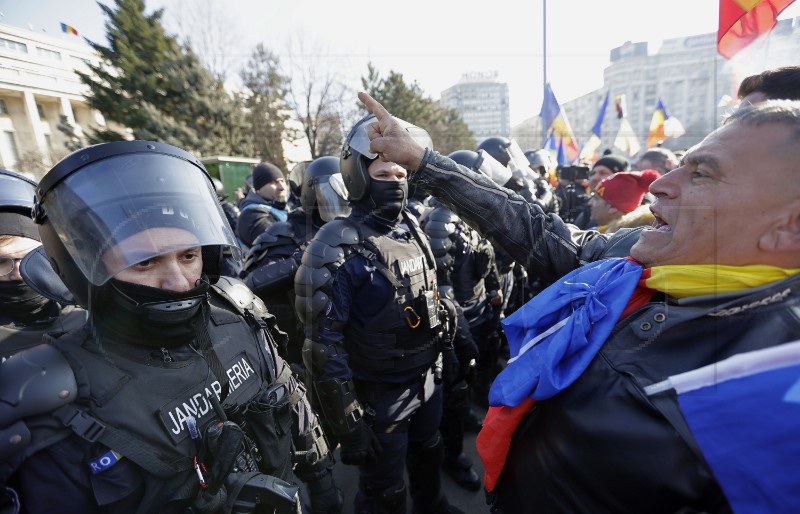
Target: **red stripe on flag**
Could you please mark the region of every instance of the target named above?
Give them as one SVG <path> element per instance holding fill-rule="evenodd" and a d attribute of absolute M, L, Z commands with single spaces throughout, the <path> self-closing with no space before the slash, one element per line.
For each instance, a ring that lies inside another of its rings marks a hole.
<path fill-rule="evenodd" d="M 761 35 L 769 32 L 776 24 L 778 15 L 795 0 L 752 0 L 748 2 L 743 0 L 720 0 L 719 19 L 719 26 L 717 40 L 719 53 L 726 58 L 731 58 Z M 743 7 L 742 3 L 750 8 Z"/>

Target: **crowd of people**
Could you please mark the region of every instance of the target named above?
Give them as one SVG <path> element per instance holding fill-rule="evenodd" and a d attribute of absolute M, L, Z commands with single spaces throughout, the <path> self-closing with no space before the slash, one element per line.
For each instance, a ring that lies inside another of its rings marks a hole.
<path fill-rule="evenodd" d="M 0 513 L 79 512 L 249 513 L 254 512 L 459 513 L 442 489 L 442 472 L 468 491 L 486 490 L 470 512 L 672 512 L 791 511 L 800 508 L 800 476 L 781 477 L 782 493 L 753 462 L 761 460 L 707 443 L 747 427 L 718 426 L 710 439 L 682 402 L 673 378 L 736 357 L 789 348 L 800 338 L 800 180 L 800 67 L 786 67 L 748 77 L 738 90 L 742 105 L 700 144 L 677 155 L 664 147 L 648 148 L 632 159 L 607 151 L 593 162 L 560 166 L 545 149 L 522 149 L 514 139 L 493 137 L 447 156 L 437 153 L 425 129 L 394 117 L 365 92 L 358 95 L 370 113 L 350 128 L 339 154 L 299 164 L 289 172 L 267 161 L 256 165 L 234 200 L 192 155 L 177 147 L 145 141 L 114 142 L 83 148 L 57 163 L 38 183 L 16 172 L 0 171 Z M 350 505 L 332 475 L 335 460 L 358 467 L 358 490 Z M 800 367 L 800 351 L 737 375 L 729 380 Z M 776 433 L 764 453 L 800 459 L 793 433 Z M 481 477 L 463 444 L 469 431 L 479 432 L 477 443 L 485 474 Z"/>

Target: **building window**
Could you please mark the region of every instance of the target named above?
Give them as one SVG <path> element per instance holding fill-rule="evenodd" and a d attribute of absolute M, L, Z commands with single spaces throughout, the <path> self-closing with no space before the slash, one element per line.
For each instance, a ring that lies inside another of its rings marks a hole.
<path fill-rule="evenodd" d="M 6 104 L 4 99 L 0 99 L 0 114 L 5 115 L 9 115 Z"/>
<path fill-rule="evenodd" d="M 0 38 L 0 48 L 4 48 L 15 52 L 24 53 L 28 53 L 27 46 L 26 44 L 16 41 L 3 38 Z"/>
<path fill-rule="evenodd" d="M 44 136 L 45 138 L 46 146 L 48 150 L 52 149 L 52 144 L 51 137 L 49 134 L 45 134 Z"/>
<path fill-rule="evenodd" d="M 37 47 L 37 52 L 39 56 L 55 60 L 62 60 L 61 53 L 56 51 L 40 47 Z"/>
<path fill-rule="evenodd" d="M 3 163 L 6 168 L 11 168 L 15 166 L 19 160 L 19 152 L 15 141 L 14 132 L 12 131 L 5 131 L 2 136 L 2 140 L 0 142 L 0 150 L 2 150 L 3 159 Z"/>
<path fill-rule="evenodd" d="M 37 103 L 36 105 L 38 113 L 39 116 L 41 120 L 44 120 L 45 119 L 45 115 L 43 106 L 41 104 Z"/>

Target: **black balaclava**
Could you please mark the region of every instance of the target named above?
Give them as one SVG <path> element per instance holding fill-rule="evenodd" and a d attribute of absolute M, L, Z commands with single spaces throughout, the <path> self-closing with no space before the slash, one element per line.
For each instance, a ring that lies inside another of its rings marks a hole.
<path fill-rule="evenodd" d="M 28 324 L 29 323 L 51 317 L 52 315 L 50 307 L 52 302 L 43 296 L 38 294 L 22 281 L 0 281 L 0 311 L 4 315 L 9 317 L 13 320 Z M 51 305 L 56 310 L 58 310 L 57 306 Z"/>
<path fill-rule="evenodd" d="M 393 223 L 397 221 L 408 200 L 408 184 L 406 180 L 400 181 L 384 181 L 371 179 L 369 184 L 368 203 L 372 215 L 382 221 L 389 223 Z"/>
<path fill-rule="evenodd" d="M 190 343 L 195 337 L 199 324 L 207 323 L 208 309 L 201 308 L 207 297 L 210 284 L 204 275 L 197 286 L 187 291 L 177 292 L 112 279 L 98 291 L 91 309 L 94 324 L 99 334 L 117 342 L 141 346 L 173 348 Z"/>

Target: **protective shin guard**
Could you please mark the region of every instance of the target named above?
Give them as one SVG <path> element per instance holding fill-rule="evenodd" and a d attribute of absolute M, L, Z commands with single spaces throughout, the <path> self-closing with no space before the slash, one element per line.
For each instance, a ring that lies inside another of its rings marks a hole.
<path fill-rule="evenodd" d="M 434 438 L 421 444 L 410 445 L 407 461 L 407 467 L 409 478 L 409 485 L 415 513 L 437 513 L 442 512 L 442 506 L 448 504 L 441 489 L 441 483 L 440 470 L 444 456 L 442 439 L 438 432 Z"/>

